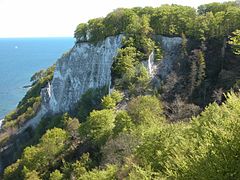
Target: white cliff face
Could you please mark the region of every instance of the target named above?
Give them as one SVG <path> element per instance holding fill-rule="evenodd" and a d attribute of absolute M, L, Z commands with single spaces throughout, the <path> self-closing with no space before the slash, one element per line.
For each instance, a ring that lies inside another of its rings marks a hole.
<path fill-rule="evenodd" d="M 4 120 L 5 119 L 0 119 L 0 128 L 1 130 L 2 123 Z"/>
<path fill-rule="evenodd" d="M 163 48 L 164 54 L 163 58 L 158 66 L 158 71 L 157 73 L 159 77 L 160 75 L 160 79 L 164 80 L 173 70 L 173 66 L 181 57 L 181 52 L 182 38 L 178 37 L 171 37 L 157 36 L 156 39 L 161 45 L 162 50 Z"/>
<path fill-rule="evenodd" d="M 155 59 L 154 51 L 150 54 L 147 60 L 142 62 L 145 67 L 148 71 L 150 77 L 154 79 L 156 82 L 156 79 L 163 80 L 173 71 L 173 67 L 175 63 L 176 64 L 181 57 L 181 50 L 182 42 L 182 38 L 178 37 L 166 37 L 160 35 L 156 36 L 155 35 L 155 40 L 161 44 L 161 47 L 164 53 L 162 61 L 156 62 Z"/>
<path fill-rule="evenodd" d="M 42 106 L 50 112 L 52 113 L 65 112 L 71 110 L 74 106 L 80 99 L 82 94 L 84 94 L 88 89 L 93 88 L 100 88 L 104 86 L 108 86 L 111 81 L 111 67 L 113 62 L 113 58 L 117 55 L 117 51 L 121 46 L 122 35 L 113 37 L 109 37 L 95 45 L 88 43 L 81 43 L 74 46 L 71 51 L 58 60 L 56 64 L 56 68 L 54 74 L 52 82 L 42 91 L 42 97 L 43 101 Z"/>
<path fill-rule="evenodd" d="M 149 55 L 147 60 L 142 62 L 142 63 L 147 70 L 150 77 L 154 77 L 156 68 L 156 64 L 154 62 L 155 58 L 154 60 L 154 52 L 150 52 L 152 53 Z"/>
<path fill-rule="evenodd" d="M 26 130 L 30 126 L 34 128 L 38 125 L 41 120 L 48 112 L 53 114 L 61 112 L 66 112 L 72 109 L 86 91 L 91 88 L 100 88 L 104 86 L 109 86 L 111 81 L 111 68 L 114 58 L 117 54 L 117 50 L 121 47 L 122 35 L 113 37 L 109 37 L 95 45 L 88 43 L 81 43 L 74 46 L 71 51 L 58 60 L 56 64 L 56 67 L 52 81 L 48 83 L 47 87 L 43 88 L 41 92 L 42 102 L 41 107 L 36 116 L 27 122 L 16 134 L 20 134 Z M 177 37 L 175 38 L 171 38 L 160 36 L 156 36 L 156 40 L 160 42 L 164 53 L 164 59 L 159 63 L 154 63 L 154 53 L 151 53 L 148 59 L 144 64 L 148 71 L 150 76 L 153 77 L 159 76 L 161 81 L 162 80 L 173 71 L 173 66 L 181 54 L 181 47 L 182 39 Z M 2 162 L 0 158 L 0 173 Z M 155 78 L 157 82 L 159 78 Z M 0 121 L 0 127 L 1 125 L 1 119 Z"/>
<path fill-rule="evenodd" d="M 150 77 L 153 77 L 155 74 L 156 66 L 154 62 L 154 52 L 152 52 L 149 56 L 147 63 L 148 61 L 148 69 L 147 67 Z"/>

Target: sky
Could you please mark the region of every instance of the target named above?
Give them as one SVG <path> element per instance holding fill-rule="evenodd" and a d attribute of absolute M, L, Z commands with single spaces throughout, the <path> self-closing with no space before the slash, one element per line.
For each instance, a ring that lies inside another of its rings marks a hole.
<path fill-rule="evenodd" d="M 225 0 L 155 0 L 0 0 L 0 38 L 15 37 L 72 37 L 75 29 L 78 24 L 83 22 L 87 22 L 90 18 L 102 17 L 106 15 L 113 10 L 120 7 L 140 7 L 151 6 L 156 7 L 162 4 L 178 4 L 191 6 L 196 7 L 203 4 L 214 2 L 222 2 Z"/>

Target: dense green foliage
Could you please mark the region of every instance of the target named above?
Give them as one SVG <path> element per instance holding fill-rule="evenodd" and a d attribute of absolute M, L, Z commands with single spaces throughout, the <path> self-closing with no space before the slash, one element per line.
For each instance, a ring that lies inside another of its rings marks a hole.
<path fill-rule="evenodd" d="M 237 2 L 231 1 L 223 3 L 217 3 L 217 2 L 201 5 L 198 7 L 198 13 L 201 15 L 211 12 L 214 14 L 215 14 L 222 11 L 227 11 L 227 9 L 232 7 L 236 7 L 237 4 L 235 3 Z"/>
<path fill-rule="evenodd" d="M 240 27 L 240 10 L 236 2 L 228 2 L 224 3 L 213 3 L 200 6 L 197 11 L 193 8 L 185 6 L 175 5 L 165 5 L 155 8 L 148 7 L 144 8 L 123 9 L 118 9 L 108 15 L 104 18 L 99 18 L 91 20 L 85 24 L 80 24 L 75 31 L 75 36 L 78 41 L 89 41 L 95 42 L 109 36 L 117 35 L 121 33 L 132 34 L 144 34 L 151 33 L 169 36 L 181 36 L 182 33 L 185 33 L 187 37 L 197 38 L 198 39 L 205 38 L 210 38 L 226 36 L 233 31 Z"/>
<path fill-rule="evenodd" d="M 57 128 L 47 131 L 45 135 L 41 138 L 39 144 L 25 149 L 21 159 L 6 169 L 4 177 L 6 179 L 14 178 L 21 179 L 29 177 L 39 178 L 67 178 L 74 177 L 78 179 L 114 179 L 131 178 L 136 179 L 140 178 L 153 179 L 165 178 L 182 179 L 192 179 L 193 177 L 197 179 L 238 179 L 240 175 L 238 163 L 240 157 L 239 140 L 240 97 L 232 93 L 227 95 L 227 100 L 224 104 L 220 106 L 215 103 L 211 104 L 201 115 L 193 118 L 190 123 L 182 123 L 168 124 L 161 113 L 162 112 L 160 103 L 157 98 L 148 96 L 138 97 L 132 100 L 129 104 L 129 112 L 123 111 L 116 112 L 112 110 L 93 111 L 90 115 L 87 121 L 80 126 L 80 140 L 93 142 L 92 147 L 99 146 L 102 152 L 101 164 L 106 168 L 100 169 L 93 165 L 89 156 L 83 154 L 81 158 L 74 163 L 65 165 L 61 169 L 50 171 L 59 164 L 59 157 L 64 158 L 64 154 L 70 141 L 68 131 Z M 105 166 L 110 163 L 111 165 Z"/>
<path fill-rule="evenodd" d="M 102 110 L 100 111 L 95 111 L 91 112 L 89 117 L 87 121 L 80 127 L 80 133 L 84 138 L 89 139 L 92 141 L 97 145 L 98 143 L 103 144 L 111 133 L 111 132 L 114 127 L 114 125 L 115 115 L 113 110 Z"/>
<path fill-rule="evenodd" d="M 75 32 L 75 36 L 78 42 L 87 42 L 96 43 L 109 36 L 124 34 L 123 45 L 119 50 L 112 67 L 113 89 L 108 94 L 106 86 L 100 89 L 91 89 L 84 94 L 76 108 L 73 112 L 47 117 L 43 119 L 34 132 L 33 145 L 25 148 L 20 158 L 14 163 L 5 169 L 3 179 L 7 180 L 16 179 L 48 179 L 53 180 L 76 179 L 83 180 L 94 179 L 98 180 L 127 179 L 240 179 L 240 135 L 240 112 L 239 77 L 234 79 L 233 92 L 228 93 L 224 96 L 220 89 L 214 93 L 217 97 L 214 102 L 205 107 L 205 105 L 201 114 L 199 106 L 187 103 L 199 98 L 206 97 L 207 88 L 210 83 L 214 84 L 216 79 L 209 79 L 208 65 L 215 66 L 214 62 L 206 61 L 209 55 L 206 49 L 210 47 L 209 51 L 215 53 L 215 49 L 210 46 L 206 47 L 210 42 L 214 42 L 219 54 L 215 55 L 222 66 L 217 75 L 220 76 L 224 65 L 223 61 L 225 54 L 232 57 L 237 69 L 239 64 L 234 61 L 238 58 L 239 50 L 240 9 L 236 2 L 228 2 L 224 3 L 213 3 L 200 6 L 197 11 L 190 7 L 175 5 L 165 5 L 157 8 L 145 7 L 147 8 L 118 9 L 103 18 L 92 19 L 87 23 L 79 24 Z M 181 58 L 183 62 L 178 66 L 185 66 L 185 71 L 168 77 L 159 91 L 153 90 L 152 80 L 144 62 L 153 51 L 156 59 L 160 60 L 164 53 L 154 39 L 155 34 L 170 36 L 182 36 Z M 40 89 L 52 78 L 52 69 L 36 73 L 32 78 L 33 86 L 19 105 L 15 113 L 7 117 L 8 121 L 18 118 L 23 112 L 27 112 L 29 107 L 34 106 L 35 98 L 39 98 Z M 185 99 L 181 99 L 183 95 L 179 93 L 175 99 L 170 95 L 169 89 L 179 88 L 173 83 L 178 80 L 181 85 Z M 189 37 L 193 39 L 193 43 L 197 43 L 197 48 L 191 49 L 188 42 Z M 227 41 L 237 55 L 233 54 L 231 50 L 224 52 Z M 168 120 L 177 114 L 177 121 L 173 123 Z M 176 78 L 179 74 L 183 77 L 187 77 L 185 81 Z M 171 103 L 166 101 L 167 97 Z M 160 92 L 169 93 L 168 95 Z"/>
<path fill-rule="evenodd" d="M 233 45 L 233 49 L 235 54 L 240 55 L 240 30 L 237 30 L 233 32 L 233 36 L 231 37 L 230 38 L 229 44 Z"/>
<path fill-rule="evenodd" d="M 25 148 L 21 160 L 18 161 L 14 166 L 18 166 L 17 172 L 18 171 L 22 168 L 22 175 L 26 177 L 27 176 L 33 176 L 33 172 L 35 176 L 39 175 L 44 176 L 49 174 L 48 169 L 52 167 L 58 163 L 58 158 L 57 158 L 64 149 L 66 147 L 66 143 L 68 139 L 68 137 L 67 132 L 63 130 L 58 128 L 54 128 L 54 129 L 47 131 L 41 139 L 38 145 Z M 13 169 L 11 165 L 10 167 L 6 169 L 5 174 L 5 178 L 7 179 L 11 179 L 12 175 L 10 174 L 17 168 L 15 167 Z M 17 178 L 21 178 L 21 175 L 20 177 Z"/>
<path fill-rule="evenodd" d="M 128 105 L 127 110 L 129 114 L 134 121 L 139 124 L 158 124 L 159 121 L 162 121 L 163 113 L 162 106 L 158 99 L 154 97 L 150 96 L 138 96 L 138 97 L 129 102 Z"/>
<path fill-rule="evenodd" d="M 239 105 L 240 99 L 233 94 L 228 96 L 228 101 L 221 106 L 214 104 L 210 105 L 201 115 L 193 119 L 190 124 L 182 124 L 168 125 L 160 129 L 149 136 L 145 139 L 142 145 L 138 148 L 137 153 L 142 163 L 148 165 L 150 162 L 152 168 L 162 173 L 164 176 L 179 179 L 189 179 L 193 178 L 200 179 L 238 179 L 240 174 L 238 163 L 240 155 L 239 152 L 238 136 L 239 128 Z"/>
<path fill-rule="evenodd" d="M 116 107 L 117 103 L 121 102 L 123 98 L 123 94 L 121 92 L 114 90 L 115 91 L 111 92 L 112 93 L 108 95 L 104 97 L 103 96 L 102 102 L 102 104 L 101 102 L 103 108 L 106 109 L 111 109 Z"/>
<path fill-rule="evenodd" d="M 90 89 L 82 95 L 81 99 L 80 100 L 79 105 L 77 109 L 77 116 L 80 120 L 81 122 L 86 120 L 87 117 L 92 110 L 96 109 L 100 109 L 101 107 L 101 100 L 103 96 L 107 93 L 107 85 L 106 87 L 95 89 Z"/>

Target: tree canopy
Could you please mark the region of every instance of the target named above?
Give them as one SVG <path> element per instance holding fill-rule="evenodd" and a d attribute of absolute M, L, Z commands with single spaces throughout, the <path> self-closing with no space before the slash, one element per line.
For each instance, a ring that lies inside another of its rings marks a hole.
<path fill-rule="evenodd" d="M 75 34 L 78 43 L 84 42 L 97 43 L 107 37 L 123 34 L 122 46 L 118 51 L 112 66 L 112 80 L 110 90 L 105 87 L 94 89 L 90 89 L 82 96 L 76 108 L 71 111 L 49 116 L 43 119 L 34 132 L 32 132 L 33 137 L 26 148 L 22 148 L 18 160 L 6 168 L 3 176 L 3 180 L 46 179 L 54 180 L 73 179 L 85 180 L 90 179 L 160 179 L 240 179 L 240 118 L 239 69 L 240 65 L 238 61 L 240 53 L 240 6 L 235 2 L 227 2 L 223 3 L 211 3 L 200 6 L 197 10 L 191 7 L 176 5 L 165 5 L 154 8 L 150 7 L 142 8 L 138 7 L 130 9 L 122 8 L 116 9 L 105 17 L 91 19 L 86 23 L 78 24 Z M 40 90 L 52 79 L 54 66 L 47 70 L 38 72 L 32 77 L 33 85 L 14 112 L 6 116 L 3 131 L 10 127 L 20 126 L 37 112 L 40 101 Z M 148 68 L 145 63 L 152 53 L 155 57 L 154 63 L 159 63 L 164 54 L 160 44 L 155 41 L 155 35 L 162 35 L 171 37 L 181 36 L 183 40 L 179 52 L 180 59 L 174 66 L 174 71 L 164 80 L 160 82 L 158 90 L 153 85 L 156 79 L 152 78 Z M 215 78 L 210 78 L 209 67 L 220 66 L 216 62 L 225 60 L 221 53 L 227 45 L 226 42 L 231 45 L 226 48 L 226 54 L 233 63 L 229 65 L 223 63 Z M 212 96 L 211 103 L 199 106 L 190 98 L 205 98 L 212 90 L 219 90 L 210 95 L 220 96 L 221 101 Z M 232 80 L 235 84 L 228 89 L 222 90 L 221 84 L 217 82 L 226 71 L 230 74 L 224 81 Z M 183 95 L 180 93 L 172 95 L 172 90 L 183 91 Z M 232 75 L 230 69 L 237 69 L 236 76 Z M 184 66 L 184 72 L 179 72 L 180 66 Z M 187 47 L 193 45 L 194 49 Z M 185 77 L 184 82 L 181 77 Z"/>
<path fill-rule="evenodd" d="M 83 23 L 79 24 L 75 32 L 75 37 L 79 42 L 86 41 L 95 42 L 109 36 L 112 36 L 120 34 L 153 34 L 169 36 L 179 36 L 183 33 L 188 37 L 198 39 L 203 37 L 206 39 L 216 37 L 226 36 L 235 30 L 240 28 L 240 10 L 239 5 L 235 2 L 226 2 L 224 3 L 212 3 L 199 6 L 197 10 L 191 7 L 178 5 L 162 5 L 161 7 L 151 8 L 137 8 L 127 9 L 123 8 L 117 9 L 110 13 L 104 18 L 98 18 L 90 20 L 84 24 Z"/>
<path fill-rule="evenodd" d="M 231 44 L 234 52 L 235 54 L 240 55 L 240 30 L 237 30 L 233 32 L 233 36 L 230 37 L 229 45 L 230 44 Z"/>

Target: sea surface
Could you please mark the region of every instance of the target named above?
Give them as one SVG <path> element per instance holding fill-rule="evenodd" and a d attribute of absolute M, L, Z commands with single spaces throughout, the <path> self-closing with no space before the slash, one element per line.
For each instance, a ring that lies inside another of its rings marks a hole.
<path fill-rule="evenodd" d="M 0 119 L 3 119 L 6 114 L 15 109 L 18 103 L 24 96 L 27 90 L 24 86 L 30 85 L 30 79 L 32 75 L 42 69 L 46 69 L 47 68 L 56 62 L 58 58 L 60 58 L 62 54 L 70 49 L 74 44 L 74 38 L 0 38 Z"/>

